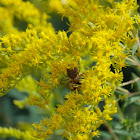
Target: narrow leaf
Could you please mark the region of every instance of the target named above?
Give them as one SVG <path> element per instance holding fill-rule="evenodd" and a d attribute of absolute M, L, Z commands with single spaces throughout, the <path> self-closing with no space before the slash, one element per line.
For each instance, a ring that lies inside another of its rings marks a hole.
<path fill-rule="evenodd" d="M 137 50 L 138 45 L 137 41 L 132 48 L 132 55 L 134 55 Z"/>

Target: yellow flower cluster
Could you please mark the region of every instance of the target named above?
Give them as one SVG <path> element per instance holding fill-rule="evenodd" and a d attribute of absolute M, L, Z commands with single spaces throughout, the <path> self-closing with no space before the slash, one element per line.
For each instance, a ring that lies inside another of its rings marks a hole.
<path fill-rule="evenodd" d="M 27 27 L 31 28 L 33 27 L 37 29 L 38 30 L 43 30 L 45 32 L 49 26 L 51 29 L 51 25 L 50 24 L 46 22 L 47 17 L 48 16 L 44 13 L 41 14 L 39 10 L 32 4 L 29 1 L 25 2 L 21 0 L 15 1 L 17 0 L 1 0 L 0 3 L 0 13 L 2 13 L 0 17 L 0 28 L 1 34 L 5 34 L 10 33 L 18 34 L 20 29 L 21 30 L 25 31 Z M 23 28 L 23 29 L 21 28 L 22 26 Z"/>
<path fill-rule="evenodd" d="M 14 10 L 16 9 L 16 15 L 19 19 L 22 18 L 33 25 L 31 28 L 19 34 L 13 32 L 1 37 L 0 56 L 0 94 L 3 95 L 8 91 L 15 87 L 15 85 L 34 70 L 40 70 L 42 77 L 38 84 L 38 94 L 31 94 L 28 104 L 32 105 L 36 105 L 47 110 L 46 104 L 47 106 L 51 100 L 51 96 L 53 89 L 57 87 L 61 84 L 61 80 L 67 72 L 68 69 L 78 68 L 78 71 L 82 74 L 81 83 L 75 86 L 80 86 L 80 92 L 77 88 L 68 93 L 65 97 L 66 99 L 63 105 L 58 105 L 55 113 L 53 113 L 49 119 L 45 118 L 38 124 L 34 124 L 38 132 L 33 132 L 33 136 L 40 138 L 46 138 L 55 133 L 64 137 L 70 140 L 90 140 L 95 136 L 99 135 L 98 127 L 105 122 L 112 119 L 111 116 L 117 112 L 113 93 L 116 85 L 120 84 L 123 79 L 122 68 L 126 66 L 125 59 L 128 55 L 128 50 L 132 47 L 136 40 L 136 39 L 129 35 L 134 28 L 135 18 L 134 14 L 135 14 L 137 8 L 136 1 L 133 0 L 117 2 L 113 0 L 106 0 L 109 2 L 104 6 L 97 0 L 49 0 L 49 5 L 52 10 L 58 10 L 62 15 L 67 17 L 70 23 L 69 32 L 72 32 L 68 38 L 66 31 L 60 31 L 56 33 L 50 24 L 48 24 L 44 19 L 42 23 L 39 19 L 42 17 L 31 5 L 31 12 L 25 12 L 24 14 L 25 7 L 32 4 L 20 1 L 19 3 L 24 3 L 22 8 L 11 8 Z M 15 1 L 7 0 L 10 2 L 6 2 L 2 1 L 5 6 L 12 4 L 12 5 L 16 5 Z M 102 110 L 99 103 L 105 102 Z M 69 88 L 72 89 L 73 84 L 72 82 Z M 11 13 L 13 15 L 14 11 Z M 9 12 L 4 18 L 9 14 Z"/>
<path fill-rule="evenodd" d="M 0 127 L 0 135 L 4 138 L 11 137 L 15 137 L 16 139 L 31 140 L 41 140 L 36 138 L 35 138 L 32 136 L 31 136 L 30 132 L 26 131 L 27 132 L 23 132 L 17 129 L 11 128 L 12 127 L 8 128 L 4 128 Z"/>

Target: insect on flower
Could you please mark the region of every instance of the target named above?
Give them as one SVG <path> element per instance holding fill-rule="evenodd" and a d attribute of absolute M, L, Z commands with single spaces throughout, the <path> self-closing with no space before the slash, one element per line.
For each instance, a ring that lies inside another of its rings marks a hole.
<path fill-rule="evenodd" d="M 78 68 L 75 67 L 74 69 L 67 69 L 67 77 L 71 78 L 69 80 L 69 81 L 66 86 L 73 91 L 77 89 L 79 92 L 81 89 L 80 90 L 81 86 L 80 88 L 81 82 L 81 78 L 82 74 L 79 74 Z"/>

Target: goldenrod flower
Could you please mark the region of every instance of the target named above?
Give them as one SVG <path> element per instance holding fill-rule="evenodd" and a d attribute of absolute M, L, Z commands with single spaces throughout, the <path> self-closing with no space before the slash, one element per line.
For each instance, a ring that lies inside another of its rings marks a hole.
<path fill-rule="evenodd" d="M 115 105 L 114 94 L 115 86 L 119 85 L 123 80 L 122 67 L 126 66 L 124 59 L 129 55 L 128 50 L 133 46 L 128 46 L 128 43 L 133 44 L 137 39 L 126 35 L 133 30 L 136 17 L 131 14 L 135 13 L 137 8 L 136 1 L 133 0 L 117 2 L 113 0 L 107 0 L 110 4 L 105 7 L 97 0 L 88 1 L 84 0 L 49 0 L 49 4 L 52 9 L 59 11 L 62 15 L 67 17 L 70 23 L 70 27 L 68 32 L 72 32 L 68 38 L 66 31 L 60 31 L 56 33 L 50 24 L 48 24 L 46 20 L 47 16 L 46 14 L 41 15 L 37 9 L 33 6 L 29 2 L 25 3 L 20 0 L 16 3 L 15 1 L 9 0 L 6 2 L 2 0 L 1 3 L 8 8 L 12 5 L 14 6 L 11 14 L 4 7 L 0 7 L 3 10 L 8 12 L 3 18 L 4 20 L 7 16 L 16 14 L 17 19 L 22 19 L 28 22 L 28 29 L 24 32 L 20 32 L 15 28 L 11 30 L 12 23 L 12 19 L 9 19 L 9 25 L 5 25 L 5 26 L 2 30 L 3 34 L 10 33 L 0 37 L 1 41 L 0 52 L 1 59 L 0 60 L 1 64 L 0 75 L 0 94 L 2 95 L 14 88 L 17 83 L 26 81 L 26 76 L 30 75 L 33 70 L 39 70 L 42 77 L 39 82 L 34 83 L 32 79 L 28 79 L 34 84 L 35 92 L 31 91 L 30 96 L 25 102 L 29 105 L 35 105 L 46 110 L 51 106 L 50 103 L 53 97 L 52 91 L 53 93 L 54 88 L 58 88 L 61 83 L 61 79 L 67 74 L 67 70 L 77 68 L 80 79 L 79 84 L 69 81 L 67 86 L 71 91 L 66 94 L 64 104 L 58 105 L 56 109 L 53 110 L 50 118 L 45 118 L 38 124 L 33 124 L 37 131 L 38 132 L 33 131 L 33 136 L 39 138 L 47 138 L 54 133 L 61 135 L 70 140 L 89 140 L 100 134 L 97 128 L 106 121 L 112 120 L 111 116 L 117 112 L 117 109 Z M 99 107 L 99 102 L 104 101 L 103 112 Z M 112 66 L 115 71 L 110 71 Z M 25 10 L 31 6 L 31 10 Z M 16 86 L 20 88 L 20 83 Z M 7 26 L 10 28 L 6 29 Z"/>

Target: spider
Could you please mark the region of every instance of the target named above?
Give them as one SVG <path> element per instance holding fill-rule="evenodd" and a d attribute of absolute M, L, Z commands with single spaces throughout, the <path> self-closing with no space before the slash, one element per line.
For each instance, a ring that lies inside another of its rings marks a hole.
<path fill-rule="evenodd" d="M 79 91 L 81 91 L 80 87 L 81 83 L 81 78 L 82 74 L 79 74 L 78 69 L 76 66 L 74 69 L 70 68 L 72 69 L 67 69 L 67 77 L 69 77 L 69 81 L 65 86 L 72 90 L 73 91 L 75 91 L 77 89 Z"/>

